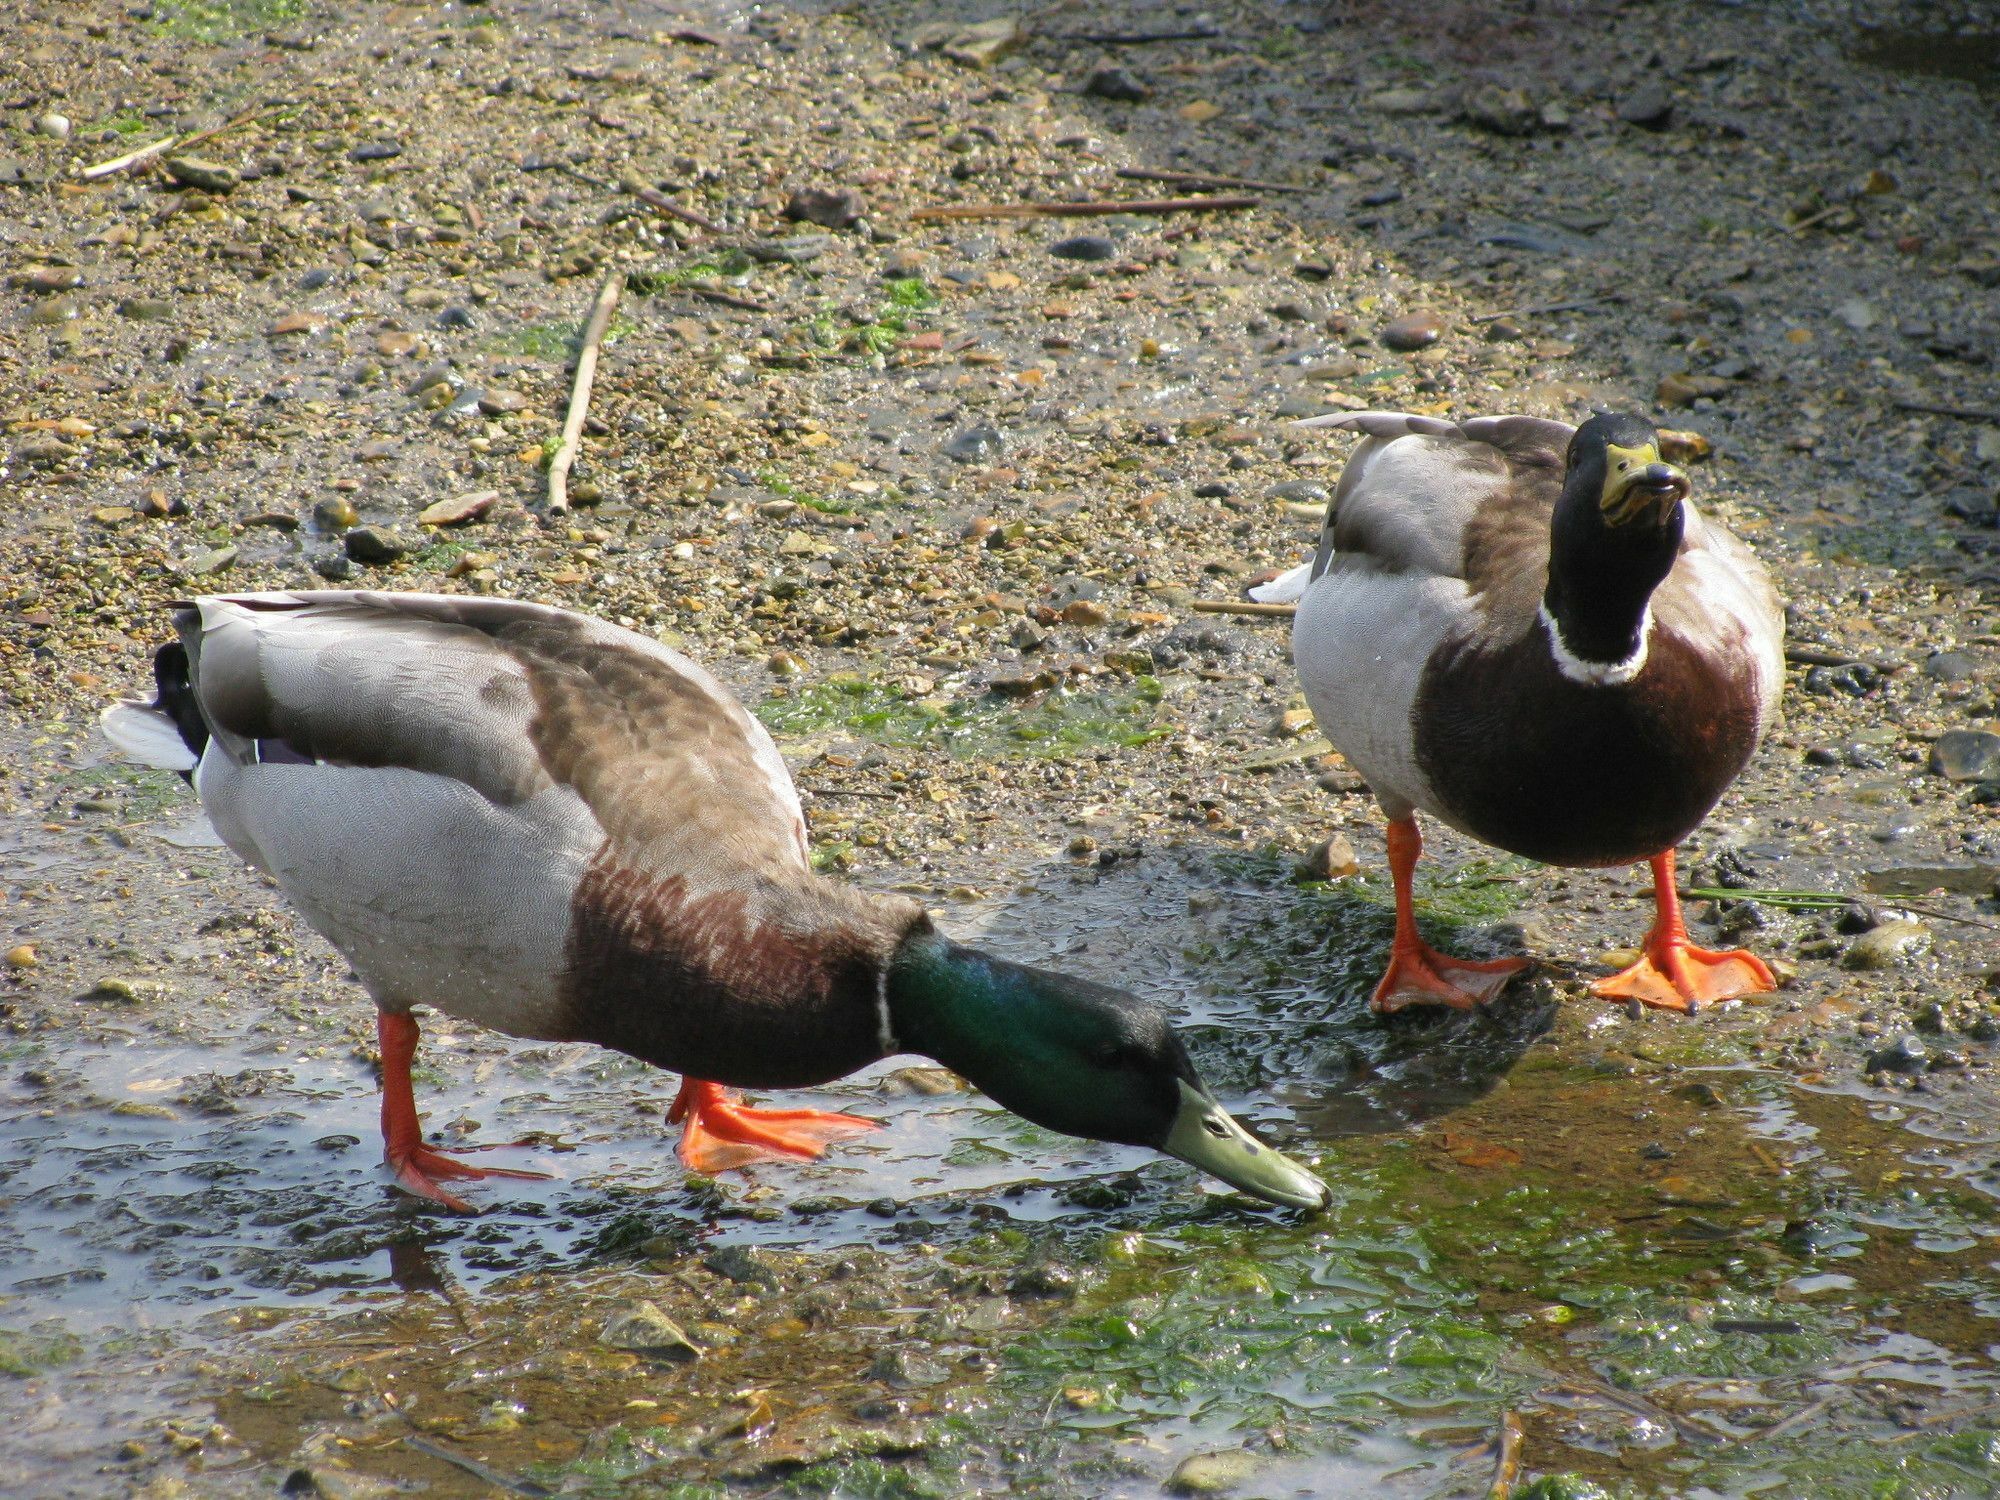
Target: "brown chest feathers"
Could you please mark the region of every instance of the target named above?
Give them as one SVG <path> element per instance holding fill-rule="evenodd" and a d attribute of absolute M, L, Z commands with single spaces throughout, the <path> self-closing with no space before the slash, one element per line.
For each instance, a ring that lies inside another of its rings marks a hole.
<path fill-rule="evenodd" d="M 684 877 L 657 878 L 601 854 L 584 874 L 573 899 L 563 987 L 572 1034 L 691 1077 L 749 1088 L 803 1087 L 843 1076 L 884 1055 L 878 1000 L 881 973 L 919 907 L 908 912 L 802 872 L 793 888 L 691 892 Z"/>
<path fill-rule="evenodd" d="M 1719 667 L 1665 626 L 1654 626 L 1645 668 L 1625 686 L 1584 686 L 1562 675 L 1539 627 L 1506 647 L 1481 651 L 1466 644 L 1440 652 L 1427 667 L 1414 705 L 1416 758 L 1448 820 L 1486 843 L 1539 861 L 1570 866 L 1602 866 L 1642 860 L 1678 844 L 1700 823 L 1747 762 L 1756 745 L 1760 721 L 1749 657 L 1732 652 Z"/>

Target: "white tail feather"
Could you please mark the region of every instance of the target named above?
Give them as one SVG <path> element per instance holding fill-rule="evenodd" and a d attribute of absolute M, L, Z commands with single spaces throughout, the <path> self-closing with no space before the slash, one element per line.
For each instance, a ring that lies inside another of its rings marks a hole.
<path fill-rule="evenodd" d="M 1264 584 L 1253 587 L 1247 591 L 1252 599 L 1264 603 L 1293 603 L 1302 598 L 1311 582 L 1312 564 L 1309 560 Z"/>
<path fill-rule="evenodd" d="M 101 716 L 100 725 L 108 741 L 128 756 L 142 763 L 164 769 L 182 771 L 193 770 L 198 760 L 182 738 L 173 720 L 155 708 L 143 704 L 127 702 L 109 707 Z"/>

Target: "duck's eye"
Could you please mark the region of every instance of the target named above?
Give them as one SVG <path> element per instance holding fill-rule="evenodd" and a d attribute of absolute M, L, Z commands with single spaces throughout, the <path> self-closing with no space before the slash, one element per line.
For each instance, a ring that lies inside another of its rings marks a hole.
<path fill-rule="evenodd" d="M 1093 1060 L 1098 1066 L 1109 1069 L 1119 1067 L 1127 1061 L 1126 1049 L 1119 1044 L 1112 1043 L 1101 1046 L 1094 1054 Z"/>

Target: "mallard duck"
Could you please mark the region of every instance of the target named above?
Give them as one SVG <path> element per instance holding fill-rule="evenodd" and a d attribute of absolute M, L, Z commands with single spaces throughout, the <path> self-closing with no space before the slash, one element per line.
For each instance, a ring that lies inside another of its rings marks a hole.
<path fill-rule="evenodd" d="M 443 1182 L 534 1174 L 465 1163 L 423 1141 L 410 1082 L 420 1003 L 521 1038 L 598 1043 L 683 1075 L 669 1119 L 682 1125 L 680 1156 L 691 1169 L 713 1172 L 765 1157 L 807 1158 L 871 1122 L 839 1112 L 752 1109 L 726 1091 L 819 1085 L 900 1051 L 931 1055 L 1025 1118 L 1073 1135 L 1158 1148 L 1272 1203 L 1317 1209 L 1329 1198 L 1322 1181 L 1253 1137 L 1210 1095 L 1161 1009 L 1119 989 L 998 959 L 951 941 L 913 900 L 866 893 L 813 872 L 799 800 L 777 749 L 761 725 L 698 664 L 641 635 L 577 614 L 518 601 L 328 591 L 201 598 L 172 607 L 179 638 L 157 652 L 155 700 L 110 708 L 103 728 L 128 754 L 187 773 L 220 837 L 245 861 L 270 873 L 289 900 L 345 956 L 378 1006 L 385 1158 L 402 1188 L 455 1210 L 467 1207 Z"/>
<path fill-rule="evenodd" d="M 1577 427 L 1522 415 L 1459 421 L 1371 411 L 1314 418 L 1298 425 L 1348 428 L 1366 435 L 1341 474 L 1315 558 L 1259 591 L 1258 598 L 1298 600 L 1292 647 L 1308 701 L 1324 733 L 1366 780 L 1386 813 L 1397 922 L 1389 964 L 1372 1000 L 1384 1012 L 1417 1000 L 1466 1008 L 1493 997 L 1526 960 L 1467 961 L 1438 954 L 1416 932 L 1410 882 L 1421 848 L 1418 809 L 1494 847 L 1552 864 L 1591 867 L 1650 860 L 1657 913 L 1638 963 L 1592 986 L 1598 995 L 1680 1010 L 1776 987 L 1769 966 L 1747 951 L 1709 952 L 1690 943 L 1675 889 L 1675 846 L 1697 827 L 1743 768 L 1774 717 L 1782 684 L 1782 609 L 1766 572 L 1740 541 L 1692 507 L 1687 475 L 1662 459 L 1657 431 L 1638 415 L 1598 414 Z"/>

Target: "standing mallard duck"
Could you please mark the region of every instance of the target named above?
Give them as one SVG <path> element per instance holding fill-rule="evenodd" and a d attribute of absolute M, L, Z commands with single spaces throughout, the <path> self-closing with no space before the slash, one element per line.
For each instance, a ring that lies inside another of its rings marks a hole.
<path fill-rule="evenodd" d="M 210 819 L 233 851 L 263 870 L 349 961 L 379 1007 L 385 1157 L 406 1190 L 463 1210 L 442 1180 L 537 1175 L 471 1166 L 423 1142 L 409 1078 L 420 1003 L 519 1037 L 598 1043 L 684 1075 L 669 1119 L 683 1122 L 682 1160 L 709 1172 L 766 1156 L 815 1157 L 829 1139 L 872 1127 L 853 1115 L 746 1108 L 723 1090 L 818 1085 L 900 1051 L 922 1052 L 960 1072 L 1005 1106 L 1059 1132 L 1162 1149 L 1270 1202 L 1314 1208 L 1329 1196 L 1319 1179 L 1254 1139 L 1209 1095 L 1162 1011 L 1120 990 L 999 960 L 948 940 L 914 901 L 865 893 L 812 871 L 799 800 L 765 729 L 697 664 L 647 638 L 577 614 L 527 603 L 408 594 L 329 592 L 207 597 L 173 607 L 179 638 L 156 656 L 157 700 L 109 709 L 104 729 L 128 753 L 188 772 Z"/>
<path fill-rule="evenodd" d="M 1422 845 L 1413 813 L 1420 809 L 1481 841 L 1548 864 L 1599 866 L 1650 860 L 1657 914 L 1639 963 L 1592 986 L 1596 994 L 1678 1009 L 1775 988 L 1772 971 L 1748 951 L 1708 952 L 1689 943 L 1675 889 L 1674 852 L 1741 771 L 1775 715 L 1783 674 L 1781 605 L 1763 568 L 1736 538 L 1692 508 L 1686 474 L 1660 458 L 1658 433 L 1637 415 L 1597 415 L 1578 427 L 1522 415 L 1450 421 L 1387 412 L 1309 419 L 1366 434 L 1343 470 L 1315 559 L 1256 593 L 1263 600 L 1298 599 L 1293 655 L 1318 724 L 1372 787 L 1386 814 L 1397 918 L 1391 961 L 1373 997 L 1379 1011 L 1422 1000 L 1465 1008 L 1492 997 L 1525 960 L 1463 961 L 1437 953 L 1416 933 L 1410 879 Z"/>

